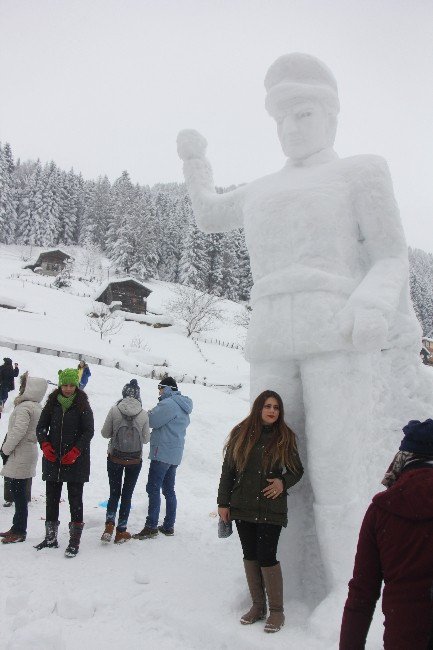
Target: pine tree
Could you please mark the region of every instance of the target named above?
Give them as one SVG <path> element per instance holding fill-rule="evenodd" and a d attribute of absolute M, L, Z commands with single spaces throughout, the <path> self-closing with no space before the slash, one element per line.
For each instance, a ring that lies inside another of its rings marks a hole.
<path fill-rule="evenodd" d="M 10 146 L 7 142 L 4 147 L 0 146 L 0 241 L 7 244 L 13 243 L 17 221 L 16 202 L 13 177 L 14 167 Z"/>

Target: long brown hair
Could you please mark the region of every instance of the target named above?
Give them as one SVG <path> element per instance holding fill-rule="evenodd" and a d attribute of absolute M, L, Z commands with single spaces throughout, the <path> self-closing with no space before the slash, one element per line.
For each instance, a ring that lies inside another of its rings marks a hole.
<path fill-rule="evenodd" d="M 266 390 L 256 397 L 252 406 L 250 414 L 232 429 L 224 446 L 224 452 L 227 456 L 230 463 L 235 466 L 237 471 L 242 472 L 246 466 L 252 449 L 258 440 L 263 426 L 262 415 L 262 410 L 267 399 L 273 398 L 279 403 L 279 418 L 272 426 L 272 431 L 263 458 L 263 469 L 268 470 L 275 465 L 285 466 L 294 472 L 298 467 L 298 459 L 295 433 L 287 425 L 284 420 L 284 408 L 282 400 L 279 394 L 271 390 Z"/>

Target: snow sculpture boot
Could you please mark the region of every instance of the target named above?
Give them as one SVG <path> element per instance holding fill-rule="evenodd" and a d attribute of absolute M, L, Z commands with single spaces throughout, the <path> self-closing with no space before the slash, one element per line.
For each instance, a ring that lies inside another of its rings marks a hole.
<path fill-rule="evenodd" d="M 284 624 L 285 619 L 284 615 L 283 600 L 283 582 L 280 564 L 269 567 L 262 567 L 261 570 L 268 599 L 270 613 L 265 625 L 264 631 L 268 633 L 278 632 Z"/>
<path fill-rule="evenodd" d="M 65 551 L 65 557 L 69 558 L 76 556 L 79 550 L 80 542 L 84 523 L 80 522 L 70 522 L 69 524 L 70 538 L 69 543 Z"/>
<path fill-rule="evenodd" d="M 57 534 L 60 521 L 45 521 L 46 534 L 45 539 L 40 543 L 33 548 L 40 550 L 44 548 L 58 548 Z"/>
<path fill-rule="evenodd" d="M 259 620 L 263 620 L 266 616 L 266 599 L 260 567 L 257 561 L 244 560 L 244 565 L 245 573 L 252 601 L 252 606 L 248 612 L 241 617 L 240 623 L 246 625 L 252 624 Z"/>
<path fill-rule="evenodd" d="M 101 537 L 101 541 L 105 543 L 109 543 L 111 541 L 114 529 L 115 524 L 112 522 L 106 522 L 105 527 L 105 529 Z"/>

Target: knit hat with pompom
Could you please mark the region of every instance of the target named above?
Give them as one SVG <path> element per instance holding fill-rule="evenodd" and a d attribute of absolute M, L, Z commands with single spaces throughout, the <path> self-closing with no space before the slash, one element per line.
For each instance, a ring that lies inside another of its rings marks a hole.
<path fill-rule="evenodd" d="M 122 390 L 122 394 L 123 398 L 130 397 L 141 401 L 140 396 L 140 388 L 138 384 L 136 379 L 131 379 L 129 383 L 124 386 Z"/>
<path fill-rule="evenodd" d="M 70 384 L 79 387 L 79 374 L 77 369 L 71 368 L 66 368 L 68 369 L 58 371 L 58 385 L 61 386 Z"/>

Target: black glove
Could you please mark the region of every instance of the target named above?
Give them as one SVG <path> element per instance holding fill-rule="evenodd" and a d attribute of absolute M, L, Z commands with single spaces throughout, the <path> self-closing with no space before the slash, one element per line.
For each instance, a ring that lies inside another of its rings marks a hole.
<path fill-rule="evenodd" d="M 5 454 L 2 450 L 0 450 L 0 454 L 3 462 L 3 465 L 5 465 L 9 457 L 9 456 Z"/>

